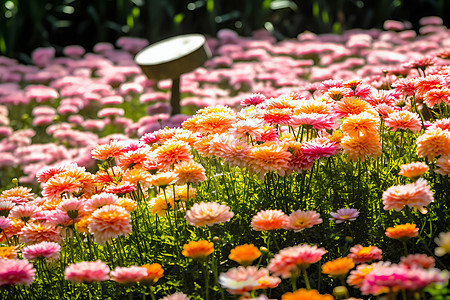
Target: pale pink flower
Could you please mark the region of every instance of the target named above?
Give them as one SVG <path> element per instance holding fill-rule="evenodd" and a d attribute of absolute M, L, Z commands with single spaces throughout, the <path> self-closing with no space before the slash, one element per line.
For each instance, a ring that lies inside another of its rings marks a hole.
<path fill-rule="evenodd" d="M 394 209 L 398 211 L 402 210 L 405 205 L 409 206 L 411 208 L 415 208 L 419 209 L 422 213 L 426 213 L 427 210 L 423 207 L 428 205 L 432 202 L 434 202 L 433 193 L 427 183 L 427 181 L 420 177 L 416 182 L 410 184 L 393 186 L 384 191 L 382 197 L 385 210 Z"/>
<path fill-rule="evenodd" d="M 160 299 L 161 300 L 189 300 L 190 298 L 185 294 L 181 292 L 177 292 L 171 295 L 166 296 Z"/>
<path fill-rule="evenodd" d="M 26 260 L 12 259 L 0 259 L 0 286 L 5 286 L 25 284 L 28 285 L 32 283 L 35 277 L 36 270 L 32 267 L 34 266 Z"/>
<path fill-rule="evenodd" d="M 246 292 L 258 289 L 273 288 L 277 286 L 281 281 L 281 279 L 274 277 L 269 276 L 269 271 L 264 268 L 259 269 L 255 266 L 251 266 L 247 267 L 239 266 L 239 267 L 230 269 L 226 272 L 219 275 L 218 281 L 221 286 L 226 289 L 229 293 L 234 294 L 241 295 L 246 293 Z M 268 285 L 269 281 L 271 283 Z"/>
<path fill-rule="evenodd" d="M 57 259 L 60 255 L 61 246 L 58 243 L 54 242 L 48 242 L 45 241 L 32 245 L 27 246 L 22 249 L 22 253 L 23 257 L 29 260 L 33 260 L 41 258 L 47 258 L 51 260 L 53 259 Z"/>
<path fill-rule="evenodd" d="M 244 167 L 246 166 L 251 149 L 248 145 L 246 141 L 240 140 L 232 135 L 224 134 L 216 134 L 212 139 L 209 144 L 209 154 L 222 158 L 226 159 L 229 164 Z"/>
<path fill-rule="evenodd" d="M 99 208 L 101 208 L 106 205 L 114 205 L 118 203 L 119 201 L 119 197 L 113 193 L 108 192 L 108 193 L 104 192 L 93 196 L 84 203 L 85 205 L 85 209 L 90 212 L 92 212 Z"/>
<path fill-rule="evenodd" d="M 401 257 L 400 261 L 400 265 L 405 266 L 408 268 L 414 268 L 416 267 L 426 269 L 433 268 L 435 265 L 435 259 L 432 257 L 428 256 L 425 254 L 409 254 L 409 255 L 405 257 Z"/>
<path fill-rule="evenodd" d="M 346 209 L 340 209 L 335 212 L 332 212 L 329 214 L 333 217 L 329 219 L 332 220 L 336 221 L 337 224 L 342 223 L 346 221 L 354 221 L 359 215 L 359 211 L 356 209 L 348 208 L 344 208 Z"/>
<path fill-rule="evenodd" d="M 445 155 L 447 156 L 442 156 L 436 161 L 436 165 L 438 168 L 439 169 L 435 169 L 435 172 L 444 176 L 450 174 L 450 155 Z"/>
<path fill-rule="evenodd" d="M 230 207 L 214 202 L 210 202 L 206 203 L 202 201 L 200 204 L 196 203 L 186 212 L 186 219 L 189 224 L 196 226 L 202 226 L 206 225 L 211 226 L 229 221 L 234 215 L 234 213 L 230 211 Z"/>
<path fill-rule="evenodd" d="M 382 250 L 378 247 L 374 246 L 363 247 L 363 246 L 359 244 L 350 248 L 350 253 L 347 257 L 352 259 L 356 264 L 368 262 L 373 260 L 377 260 L 381 259 Z"/>
<path fill-rule="evenodd" d="M 305 244 L 300 245 L 286 248 L 283 249 L 272 258 L 269 263 L 268 268 L 273 274 L 275 276 L 282 276 L 282 278 L 287 278 L 293 276 L 298 276 L 302 268 L 304 269 L 308 268 L 310 264 L 318 262 L 321 258 L 327 251 L 323 248 L 318 248 L 316 245 L 312 246 Z"/>
<path fill-rule="evenodd" d="M 7 229 L 11 224 L 10 221 L 10 219 L 5 217 L 6 216 L 0 216 L 0 231 L 3 230 Z M 0 206 L 0 210 L 1 212 L 1 208 Z M 0 204 L 2 203 L 1 201 Z"/>
<path fill-rule="evenodd" d="M 52 47 L 47 47 L 45 48 L 38 48 L 33 51 L 32 55 L 32 59 L 35 64 L 36 65 L 41 68 L 45 67 L 50 64 L 50 62 L 54 59 L 55 53 L 55 49 Z"/>
<path fill-rule="evenodd" d="M 110 117 L 124 116 L 125 112 L 124 109 L 120 108 L 115 108 L 107 107 L 109 108 L 104 108 L 98 111 L 97 115 L 99 118 Z"/>
<path fill-rule="evenodd" d="M 283 211 L 279 210 L 264 210 L 257 213 L 252 219 L 251 223 L 251 227 L 256 231 L 265 231 L 272 230 L 281 229 L 286 222 L 286 216 Z"/>
<path fill-rule="evenodd" d="M 119 283 L 124 284 L 138 282 L 145 278 L 147 275 L 147 269 L 144 267 L 135 266 L 131 266 L 129 267 L 117 267 L 112 271 L 111 272 L 111 280 Z"/>
<path fill-rule="evenodd" d="M 82 57 L 85 52 L 85 49 L 81 46 L 77 45 L 70 45 L 63 48 L 63 54 L 66 56 L 76 58 Z"/>
<path fill-rule="evenodd" d="M 71 281 L 75 283 L 83 283 L 92 282 L 105 281 L 109 279 L 109 274 L 110 270 L 108 266 L 101 260 L 95 261 L 86 261 L 68 265 L 64 272 L 64 279 Z"/>
<path fill-rule="evenodd" d="M 142 38 L 132 37 L 122 36 L 124 37 L 120 37 L 116 42 L 116 45 L 120 48 L 133 54 L 136 54 L 149 44 L 148 40 Z"/>
<path fill-rule="evenodd" d="M 385 119 L 385 124 L 387 127 L 391 127 L 394 132 L 398 129 L 406 130 L 408 129 L 415 133 L 421 130 L 422 125 L 419 114 L 404 110 L 400 111 L 394 111 L 388 115 Z"/>
<path fill-rule="evenodd" d="M 285 219 L 285 223 L 283 224 L 283 228 L 289 230 L 293 230 L 296 232 L 302 231 L 306 228 L 311 228 L 315 225 L 320 224 L 323 222 L 319 214 L 315 211 L 306 211 L 298 210 L 293 212 Z"/>
<path fill-rule="evenodd" d="M 11 210 L 9 215 L 11 218 L 20 219 L 26 223 L 29 220 L 41 209 L 39 207 L 33 204 L 29 203 L 26 204 L 14 206 Z"/>
<path fill-rule="evenodd" d="M 325 114 L 313 113 L 299 113 L 292 116 L 290 125 L 295 126 L 306 125 L 310 125 L 314 128 L 318 130 L 327 129 L 333 129 L 336 125 L 334 116 Z"/>

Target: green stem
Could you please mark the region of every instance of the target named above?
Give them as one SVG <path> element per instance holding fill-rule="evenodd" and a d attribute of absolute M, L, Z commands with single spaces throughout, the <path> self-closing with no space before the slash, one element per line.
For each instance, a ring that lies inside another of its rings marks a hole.
<path fill-rule="evenodd" d="M 297 282 L 297 276 L 291 276 L 291 279 L 290 277 L 292 286 L 292 290 L 294 293 L 297 289 L 296 280 Z"/>
<path fill-rule="evenodd" d="M 304 267 L 300 268 L 302 269 L 303 278 L 304 278 L 306 286 L 306 289 L 309 290 L 311 289 L 310 283 L 308 277 L 306 270 L 306 268 Z"/>
<path fill-rule="evenodd" d="M 205 263 L 204 266 L 205 285 L 205 300 L 209 300 L 209 271 L 207 263 Z"/>

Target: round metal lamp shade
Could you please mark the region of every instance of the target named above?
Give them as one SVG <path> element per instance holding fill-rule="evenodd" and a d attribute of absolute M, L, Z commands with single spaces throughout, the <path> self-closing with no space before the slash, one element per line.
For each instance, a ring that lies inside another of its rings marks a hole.
<path fill-rule="evenodd" d="M 153 44 L 147 47 L 138 53 L 135 58 L 135 62 L 140 66 L 144 73 L 149 79 L 158 80 L 179 78 L 182 74 L 190 72 L 204 64 L 211 55 L 210 51 L 206 44 L 206 40 L 204 36 L 199 34 L 188 34 L 170 38 Z"/>

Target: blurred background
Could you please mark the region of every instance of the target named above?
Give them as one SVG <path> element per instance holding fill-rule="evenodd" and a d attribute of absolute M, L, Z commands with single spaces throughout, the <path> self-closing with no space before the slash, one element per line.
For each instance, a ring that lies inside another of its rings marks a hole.
<path fill-rule="evenodd" d="M 300 33 L 306 31 L 317 33 L 339 33 L 352 28 L 382 28 L 384 21 L 390 19 L 410 22 L 412 28 L 417 30 L 419 18 L 426 16 L 440 16 L 444 21 L 444 25 L 449 27 L 450 0 L 222 0 L 44 0 L 0 0 L 0 54 L 18 59 L 24 63 L 31 63 L 30 54 L 35 48 L 51 46 L 55 48 L 57 55 L 67 45 L 81 45 L 89 52 L 97 42 L 109 42 L 114 44 L 119 37 L 129 36 L 146 38 L 152 43 L 174 35 L 189 33 L 200 33 L 214 37 L 220 29 L 226 28 L 231 29 L 243 36 L 249 36 L 253 31 L 263 28 L 271 32 L 277 40 L 296 37 Z"/>

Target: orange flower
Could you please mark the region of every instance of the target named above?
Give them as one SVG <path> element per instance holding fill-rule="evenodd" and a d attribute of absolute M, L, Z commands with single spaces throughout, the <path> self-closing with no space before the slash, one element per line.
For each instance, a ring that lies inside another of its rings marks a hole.
<path fill-rule="evenodd" d="M 146 188 L 150 187 L 151 183 L 151 179 L 152 177 L 150 173 L 146 170 L 140 167 L 136 167 L 132 169 L 128 169 L 123 175 L 122 180 L 131 184 L 136 185 L 139 183 L 144 187 Z"/>
<path fill-rule="evenodd" d="M 123 146 L 116 140 L 111 140 L 109 144 L 101 144 L 96 146 L 96 148 L 91 151 L 91 154 L 93 158 L 100 160 L 105 160 L 111 157 L 115 158 L 116 157 L 120 154 L 123 148 Z"/>
<path fill-rule="evenodd" d="M 284 144 L 273 142 L 266 142 L 259 145 L 254 146 L 251 150 L 249 160 L 250 167 L 253 172 L 259 173 L 259 177 L 262 181 L 266 173 L 272 171 L 276 171 L 282 176 L 284 176 L 286 171 L 289 167 L 289 161 L 291 154 L 288 150 L 288 143 Z"/>
<path fill-rule="evenodd" d="M 243 244 L 245 245 L 236 246 L 233 250 L 232 248 L 229 255 L 229 259 L 230 259 L 237 262 L 245 267 L 251 265 L 253 261 L 261 256 L 261 253 L 257 247 L 256 247 L 252 244 Z"/>
<path fill-rule="evenodd" d="M 44 241 L 51 242 L 58 242 L 60 239 L 60 231 L 61 231 L 60 227 L 55 227 L 55 225 L 48 223 L 35 223 L 29 222 L 22 228 L 21 233 L 21 239 L 27 244 L 39 243 Z"/>
<path fill-rule="evenodd" d="M 20 234 L 21 231 L 25 224 L 22 220 L 13 218 L 9 218 L 10 222 L 10 226 L 5 229 L 4 229 L 2 234 L 0 234 L 0 242 L 3 242 L 5 239 L 6 241 L 4 234 L 6 234 L 9 239 L 12 236 Z"/>
<path fill-rule="evenodd" d="M 319 114 L 329 114 L 332 112 L 331 105 L 327 104 L 325 101 L 315 100 L 299 100 L 297 106 L 294 110 L 294 114 L 297 115 L 301 113 L 310 114 L 316 113 Z"/>
<path fill-rule="evenodd" d="M 78 232 L 83 233 L 89 233 L 88 226 L 91 220 L 90 219 L 90 215 L 88 215 L 84 217 L 81 220 L 76 223 L 75 224 L 75 228 Z"/>
<path fill-rule="evenodd" d="M 152 213 L 154 214 L 163 215 L 165 214 L 167 210 L 175 208 L 174 207 L 174 198 L 173 194 L 170 189 L 165 193 L 162 191 L 154 198 L 150 201 L 150 205 L 152 206 Z"/>
<path fill-rule="evenodd" d="M 166 171 L 168 172 L 161 172 L 151 176 L 149 182 L 151 184 L 155 186 L 161 187 L 165 187 L 169 185 L 174 184 L 177 180 L 177 175 L 176 173 L 171 171 Z"/>
<path fill-rule="evenodd" d="M 126 235 L 132 232 L 132 228 L 130 222 L 130 215 L 128 211 L 121 207 L 116 205 L 107 205 L 96 210 L 92 213 L 91 220 L 88 226 L 89 232 L 94 235 L 94 239 L 98 244 L 103 245 L 108 241 L 121 235 Z"/>
<path fill-rule="evenodd" d="M 183 161 L 188 161 L 192 160 L 191 149 L 188 143 L 180 140 L 174 141 L 170 140 L 158 148 L 154 150 L 156 160 L 160 166 L 164 169 L 168 169 L 170 166 Z"/>
<path fill-rule="evenodd" d="M 9 247 L 0 247 L 0 259 L 13 259 L 17 257 L 16 248 L 17 247 L 11 246 Z"/>
<path fill-rule="evenodd" d="M 210 150 L 210 143 L 214 136 L 215 135 L 208 135 L 203 137 L 196 142 L 195 142 L 193 146 L 196 151 L 201 155 L 205 157 L 212 157 L 212 156 L 209 150 Z"/>
<path fill-rule="evenodd" d="M 402 224 L 387 228 L 385 234 L 389 237 L 395 239 L 405 240 L 409 238 L 416 237 L 418 234 L 419 229 L 418 228 L 417 229 L 416 224 L 405 223 L 407 224 Z"/>
<path fill-rule="evenodd" d="M 145 147 L 136 149 L 137 150 L 132 150 L 122 153 L 117 157 L 116 161 L 117 165 L 123 168 L 132 168 L 136 166 L 137 167 L 144 168 L 145 164 L 150 157 L 152 152 L 152 148 L 148 146 Z"/>
<path fill-rule="evenodd" d="M 362 161 L 364 161 L 366 156 L 370 156 L 375 157 L 381 154 L 382 149 L 379 135 L 364 135 L 358 137 L 344 136 L 341 141 L 341 145 L 344 153 L 347 154 L 347 160 L 357 160 L 358 158 Z"/>
<path fill-rule="evenodd" d="M 197 114 L 190 118 L 186 120 L 182 123 L 182 128 L 186 130 L 188 130 L 194 133 L 199 133 L 201 129 L 201 125 L 199 124 L 199 120 L 201 116 Z"/>
<path fill-rule="evenodd" d="M 308 290 L 301 288 L 303 289 L 299 289 L 292 293 L 289 292 L 282 295 L 282 300 L 297 300 L 301 299 L 314 300 L 331 300 L 335 299 L 331 295 L 327 294 L 321 294 L 316 290 Z"/>
<path fill-rule="evenodd" d="M 209 255 L 214 252 L 214 244 L 205 240 L 201 240 L 199 241 L 191 241 L 187 244 L 184 244 L 183 247 L 182 255 L 183 255 L 190 258 L 202 261 L 206 261 L 208 255 Z"/>
<path fill-rule="evenodd" d="M 432 160 L 436 157 L 450 155 L 450 131 L 439 128 L 429 128 L 424 134 L 417 138 L 417 154 L 421 157 L 426 157 L 430 160 Z"/>
<path fill-rule="evenodd" d="M 79 191 L 80 184 L 77 179 L 69 176 L 63 173 L 56 175 L 51 178 L 44 184 L 42 194 L 46 197 L 51 198 L 49 199 L 56 198 L 60 198 L 62 193 L 74 193 Z"/>
<path fill-rule="evenodd" d="M 176 165 L 173 172 L 177 175 L 177 185 L 183 185 L 189 183 L 197 183 L 205 180 L 206 178 L 205 174 L 205 170 L 202 165 L 194 161 L 182 162 Z"/>
<path fill-rule="evenodd" d="M 375 115 L 365 112 L 355 115 L 350 115 L 342 122 L 341 129 L 344 133 L 354 137 L 362 135 L 362 134 L 367 135 L 377 135 L 378 133 L 379 118 L 374 116 Z"/>
<path fill-rule="evenodd" d="M 346 117 L 352 114 L 357 115 L 361 113 L 366 111 L 376 116 L 378 115 L 369 103 L 359 98 L 351 96 L 353 97 L 345 97 L 335 103 L 334 109 L 337 116 L 340 117 Z"/>
<path fill-rule="evenodd" d="M 388 114 L 388 115 L 385 119 L 385 124 L 387 127 L 391 127 L 394 132 L 398 129 L 406 130 L 408 129 L 415 133 L 421 130 L 422 126 L 421 122 L 420 117 L 417 113 L 415 113 L 408 111 L 398 111 L 396 110 Z"/>
<path fill-rule="evenodd" d="M 121 197 L 120 199 L 119 197 L 119 202 L 116 204 L 121 207 L 122 207 L 129 212 L 133 211 L 137 206 L 137 202 L 129 198 L 127 198 Z"/>
<path fill-rule="evenodd" d="M 202 134 L 208 134 L 223 133 L 230 129 L 236 121 L 235 113 L 231 109 L 226 111 L 216 112 L 207 114 L 203 114 L 198 118 L 199 132 Z"/>
<path fill-rule="evenodd" d="M 270 230 L 281 229 L 283 225 L 286 221 L 287 216 L 280 210 L 264 210 L 266 211 L 261 211 L 256 214 L 252 219 L 251 224 L 253 230 L 260 231 L 266 231 Z"/>
<path fill-rule="evenodd" d="M 351 271 L 350 274 L 347 279 L 347 283 L 351 286 L 353 286 L 359 288 L 361 287 L 362 283 L 368 273 L 369 274 L 373 269 L 372 265 L 363 264 L 358 266 L 357 267 L 356 269 Z"/>
<path fill-rule="evenodd" d="M 145 267 L 147 271 L 147 275 L 140 281 L 144 284 L 147 285 L 152 285 L 158 281 L 161 277 L 163 277 L 164 270 L 162 268 L 160 264 L 156 263 L 152 264 L 146 264 L 141 267 Z"/>
<path fill-rule="evenodd" d="M 1 199 L 7 200 L 8 198 L 13 197 L 22 198 L 24 203 L 25 202 L 26 202 L 33 199 L 34 195 L 31 191 L 33 189 L 20 186 L 17 186 L 17 187 L 6 190 L 5 190 L 1 193 L 0 198 Z"/>
<path fill-rule="evenodd" d="M 351 269 L 355 267 L 355 263 L 352 259 L 347 257 L 342 257 L 344 258 L 339 258 L 332 261 L 328 261 L 328 262 L 322 265 L 322 273 L 327 274 L 331 276 L 339 276 L 346 275 L 349 271 Z"/>
<path fill-rule="evenodd" d="M 405 164 L 401 165 L 399 175 L 410 178 L 415 179 L 416 179 L 421 176 L 427 171 L 429 170 L 429 168 L 427 164 L 423 162 L 411 162 L 413 163 Z"/>

